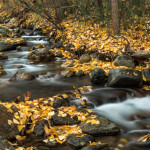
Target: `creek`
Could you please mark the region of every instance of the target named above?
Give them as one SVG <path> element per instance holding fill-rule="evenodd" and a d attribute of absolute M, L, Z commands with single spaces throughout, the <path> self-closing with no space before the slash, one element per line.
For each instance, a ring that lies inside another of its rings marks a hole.
<path fill-rule="evenodd" d="M 0 78 L 0 85 L 4 83 L 11 78 L 16 71 L 20 73 L 30 73 L 36 76 L 36 79 L 28 81 L 19 81 L 14 79 L 10 82 L 0 87 L 0 101 L 8 101 L 10 102 L 16 99 L 18 95 L 23 96 L 28 91 L 30 91 L 32 98 L 49 97 L 73 89 L 73 85 L 78 87 L 83 86 L 87 86 L 91 85 L 89 78 L 87 76 L 83 77 L 60 78 L 59 75 L 62 69 L 61 66 L 64 60 L 61 58 L 56 58 L 56 60 L 49 63 L 42 64 L 31 64 L 27 58 L 29 51 L 19 51 L 15 50 L 5 52 L 9 59 L 1 61 L 2 66 L 7 73 L 8 74 Z M 106 88 L 100 93 L 107 93 L 107 103 L 105 101 L 102 106 L 96 106 L 93 111 L 109 119 L 119 125 L 121 129 L 121 135 L 120 135 L 112 140 L 110 140 L 107 138 L 103 141 L 109 143 L 113 142 L 117 145 L 119 149 L 133 150 L 134 149 L 150 149 L 150 148 L 140 147 L 140 148 L 134 144 L 139 137 L 149 133 L 150 123 L 150 97 L 148 96 L 140 98 L 130 98 L 126 97 L 122 102 L 118 97 L 114 102 L 108 100 L 112 94 L 109 90 L 105 91 Z M 31 48 L 34 45 L 42 44 L 46 46 L 44 47 L 49 47 L 49 43 L 46 37 L 41 35 L 35 35 L 30 36 L 26 34 L 21 37 L 27 40 L 27 47 Z M 127 145 L 122 147 L 119 140 L 117 140 L 121 138 L 125 138 L 129 141 Z M 100 99 L 99 95 L 95 94 L 93 99 Z M 36 147 L 36 143 L 37 145 L 36 138 L 31 145 L 34 143 Z M 29 142 L 24 145 L 29 146 Z M 101 88 L 96 86 L 93 88 Z M 99 93 L 101 91 L 96 91 Z M 120 89 L 117 90 L 120 91 Z M 104 99 L 104 97 L 101 98 Z"/>

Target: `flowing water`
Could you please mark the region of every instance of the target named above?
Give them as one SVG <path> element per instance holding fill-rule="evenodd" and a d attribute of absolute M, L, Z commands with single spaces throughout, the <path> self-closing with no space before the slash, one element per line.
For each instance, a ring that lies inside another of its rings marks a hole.
<path fill-rule="evenodd" d="M 56 58 L 56 60 L 49 63 L 43 64 L 30 64 L 28 59 L 27 58 L 29 51 L 23 51 L 11 50 L 13 51 L 8 51 L 4 53 L 8 56 L 8 60 L 2 60 L 1 63 L 3 67 L 3 68 L 7 73 L 8 74 L 0 78 L 0 85 L 4 85 L 5 86 L 0 86 L 0 100 L 5 101 L 10 101 L 15 100 L 18 95 L 22 96 L 24 94 L 28 91 L 31 91 L 32 97 L 33 98 L 45 97 L 49 97 L 66 91 L 67 90 L 73 89 L 73 85 L 80 86 L 86 85 L 90 85 L 90 80 L 85 77 L 78 78 L 74 77 L 70 79 L 60 78 L 59 77 L 60 72 L 62 71 L 61 64 L 62 64 L 64 60 L 60 58 Z M 28 47 L 32 47 L 34 45 L 42 44 L 46 46 L 46 47 L 50 47 L 46 37 L 44 36 L 39 35 L 29 36 L 24 35 L 22 38 L 27 39 L 27 43 Z M 30 73 L 36 76 L 36 79 L 29 81 L 18 81 L 14 79 L 10 82 L 6 84 L 5 82 L 11 78 L 17 71 L 20 73 Z"/>
<path fill-rule="evenodd" d="M 91 85 L 90 80 L 86 77 L 59 78 L 59 75 L 62 69 L 61 66 L 64 60 L 60 58 L 58 58 L 54 61 L 44 64 L 30 64 L 27 58 L 29 51 L 21 51 L 14 50 L 5 52 L 6 55 L 8 55 L 8 60 L 1 61 L 2 66 L 7 73 L 8 74 L 0 78 L 0 85 L 0 100 L 5 101 L 11 101 L 15 100 L 18 95 L 22 95 L 31 90 L 32 98 L 47 97 L 55 95 L 72 89 L 73 85 L 76 85 L 77 87 L 82 86 Z M 95 107 L 91 110 L 105 117 L 119 125 L 121 129 L 121 138 L 126 138 L 129 142 L 126 147 L 119 147 L 117 148 L 122 149 L 131 150 L 136 149 L 136 147 L 133 143 L 141 136 L 149 133 L 150 125 L 150 96 L 144 97 L 145 93 L 143 94 L 137 90 L 131 89 L 122 89 L 104 88 L 100 88 L 94 91 L 92 95 L 85 95 L 88 100 L 94 103 Z M 49 44 L 45 36 L 37 35 L 29 36 L 24 34 L 23 38 L 27 40 L 28 46 L 31 47 L 34 45 L 43 44 L 47 47 L 49 47 Z M 5 82 L 8 80 L 14 75 L 17 70 L 20 73 L 30 73 L 36 76 L 36 79 L 29 81 L 19 81 L 14 79 L 7 83 Z M 127 95 L 131 95 L 133 92 L 137 98 L 132 98 Z M 106 142 L 109 142 L 108 138 L 106 138 Z M 120 144 L 118 141 L 114 144 Z M 148 149 L 142 147 L 139 149 Z"/>

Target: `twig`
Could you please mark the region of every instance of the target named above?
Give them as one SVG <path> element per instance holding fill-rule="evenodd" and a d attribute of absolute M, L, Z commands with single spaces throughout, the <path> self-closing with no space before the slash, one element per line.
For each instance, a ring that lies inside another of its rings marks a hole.
<path fill-rule="evenodd" d="M 0 87 L 2 87 L 6 85 L 8 83 L 17 75 L 18 71 L 11 77 L 11 78 L 4 83 L 1 84 Z"/>
<path fill-rule="evenodd" d="M 18 74 L 18 70 L 9 80 L 6 81 L 9 82 Z"/>

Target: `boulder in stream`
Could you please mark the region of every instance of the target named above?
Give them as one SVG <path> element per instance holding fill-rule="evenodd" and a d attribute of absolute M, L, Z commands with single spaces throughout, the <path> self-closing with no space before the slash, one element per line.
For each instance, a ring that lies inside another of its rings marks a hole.
<path fill-rule="evenodd" d="M 107 119 L 101 116 L 97 116 L 97 117 L 93 119 L 92 117 L 88 117 L 90 118 L 88 119 L 82 124 L 81 124 L 80 128 L 81 127 L 83 133 L 95 136 L 111 135 L 115 135 L 119 133 L 120 131 L 119 127 L 114 123 L 111 122 Z"/>
<path fill-rule="evenodd" d="M 101 84 L 105 82 L 106 74 L 104 70 L 102 69 L 96 68 L 94 69 L 93 69 L 90 75 L 90 79 L 92 83 L 97 84 Z"/>
<path fill-rule="evenodd" d="M 0 53 L 0 60 L 8 59 L 8 56 L 1 52 Z"/>
<path fill-rule="evenodd" d="M 113 87 L 141 87 L 143 84 L 142 74 L 141 72 L 137 70 L 127 69 L 112 69 L 109 71 L 108 80 L 108 86 Z"/>
<path fill-rule="evenodd" d="M 77 148 L 83 147 L 88 145 L 90 142 L 90 141 L 94 141 L 94 140 L 93 136 L 89 135 L 87 135 L 79 136 L 74 134 L 70 134 L 67 138 L 66 141 L 68 144 L 73 146 Z"/>
<path fill-rule="evenodd" d="M 146 82 L 150 83 L 150 69 L 143 69 L 142 72 L 146 80 Z"/>
<path fill-rule="evenodd" d="M 25 45 L 26 43 L 26 41 L 22 39 L 18 40 L 20 39 L 17 40 L 16 38 L 16 42 L 13 38 L 12 40 L 15 42 L 10 42 L 6 41 L 2 40 L 4 41 L 0 41 L 0 52 L 14 49 L 18 46 L 21 45 Z"/>
<path fill-rule="evenodd" d="M 8 27 L 4 26 L 0 26 L 0 33 L 2 36 L 3 37 L 8 37 L 10 31 L 9 31 Z"/>
<path fill-rule="evenodd" d="M 57 126 L 58 125 L 71 125 L 80 123 L 80 121 L 79 121 L 77 116 L 75 116 L 73 117 L 67 114 L 64 114 L 64 116 L 60 116 L 56 114 L 57 115 L 53 115 L 52 118 L 53 124 Z"/>
<path fill-rule="evenodd" d="M 36 77 L 31 74 L 25 73 L 20 73 L 22 74 L 18 74 L 16 78 L 18 80 L 24 81 L 25 80 L 31 80 L 35 78 Z"/>
<path fill-rule="evenodd" d="M 28 54 L 28 60 L 29 58 L 32 62 L 33 60 L 33 63 L 47 62 L 51 61 L 55 59 L 55 57 L 52 51 L 51 51 L 46 48 L 40 48 L 36 49 L 32 51 Z"/>
<path fill-rule="evenodd" d="M 2 65 L 0 63 L 0 76 L 7 74 L 6 73 L 3 69 Z"/>

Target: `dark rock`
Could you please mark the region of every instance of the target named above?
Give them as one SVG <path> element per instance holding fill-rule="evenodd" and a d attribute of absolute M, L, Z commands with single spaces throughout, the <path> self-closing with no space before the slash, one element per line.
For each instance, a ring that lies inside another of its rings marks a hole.
<path fill-rule="evenodd" d="M 79 77 L 80 77 L 84 76 L 84 72 L 81 70 L 77 70 L 79 71 L 75 72 L 75 75 Z"/>
<path fill-rule="evenodd" d="M 91 61 L 91 56 L 87 54 L 83 54 L 83 56 L 82 54 L 79 60 L 79 63 L 86 63 L 90 61 Z"/>
<path fill-rule="evenodd" d="M 100 144 L 94 145 L 89 145 L 81 149 L 82 150 L 101 150 L 108 146 L 108 144 L 104 143 Z"/>
<path fill-rule="evenodd" d="M 0 72 L 0 76 L 6 75 L 6 73 L 1 67 Z"/>
<path fill-rule="evenodd" d="M 93 69 L 90 75 L 90 79 L 92 83 L 97 84 L 101 84 L 105 82 L 106 74 L 104 70 L 102 69 L 96 68 L 94 69 Z"/>
<path fill-rule="evenodd" d="M 142 72 L 146 80 L 146 82 L 150 83 L 150 69 L 143 69 Z"/>
<path fill-rule="evenodd" d="M 40 122 L 36 124 L 34 128 L 34 133 L 36 136 L 40 136 L 44 135 L 45 132 L 44 127 L 44 122 Z"/>
<path fill-rule="evenodd" d="M 11 66 L 10 69 L 15 69 L 24 68 L 24 66 L 22 65 L 13 65 L 15 66 Z"/>
<path fill-rule="evenodd" d="M 55 44 L 50 48 L 52 49 L 57 48 L 61 48 L 63 45 L 63 41 L 59 41 L 61 42 Z"/>
<path fill-rule="evenodd" d="M 0 135 L 4 138 L 8 139 L 12 139 L 16 137 L 14 136 L 19 134 L 19 132 L 16 124 L 12 123 L 11 125 L 8 124 L 8 120 L 11 120 L 12 121 L 14 117 L 13 114 L 14 113 L 9 113 L 7 109 L 8 108 L 3 107 L 5 106 L 0 105 Z"/>
<path fill-rule="evenodd" d="M 116 124 L 111 122 L 107 119 L 101 116 L 97 116 L 94 120 L 99 121 L 99 124 L 93 124 L 86 122 L 89 120 L 93 120 L 93 118 L 90 118 L 82 124 L 81 123 L 81 128 L 83 132 L 83 133 L 95 136 L 110 135 L 115 135 L 119 133 L 120 131 L 120 130 Z"/>
<path fill-rule="evenodd" d="M 32 36 L 33 34 L 33 30 L 25 29 L 23 29 L 24 34 L 28 36 Z"/>
<path fill-rule="evenodd" d="M 0 26 L 0 34 L 4 37 L 8 37 L 8 36 L 10 32 L 8 28 L 9 27 L 4 26 Z"/>
<path fill-rule="evenodd" d="M 58 125 L 70 125 L 77 124 L 81 121 L 79 121 L 77 116 L 71 117 L 70 115 L 66 114 L 65 117 L 60 116 L 56 115 L 53 115 L 52 118 L 53 124 L 57 126 Z"/>
<path fill-rule="evenodd" d="M 48 139 L 47 145 L 50 147 L 55 147 L 60 145 L 61 144 L 56 141 L 51 141 Z"/>
<path fill-rule="evenodd" d="M 68 62 L 65 62 L 60 66 L 64 68 L 70 67 L 73 67 L 74 61 L 72 60 Z"/>
<path fill-rule="evenodd" d="M 4 24 L 8 23 L 10 20 L 10 18 L 4 20 Z"/>
<path fill-rule="evenodd" d="M 114 65 L 117 66 L 124 66 L 134 68 L 135 66 L 135 65 L 132 58 L 130 56 L 124 55 L 122 56 L 118 56 L 114 61 Z"/>
<path fill-rule="evenodd" d="M 0 60 L 8 59 L 8 56 L 4 54 L 1 52 L 0 53 Z"/>
<path fill-rule="evenodd" d="M 70 70 L 65 70 L 67 71 L 62 71 L 61 74 L 62 77 L 72 77 L 74 74 L 74 72 Z"/>
<path fill-rule="evenodd" d="M 72 134 L 68 136 L 66 140 L 67 143 L 73 146 L 78 148 L 86 146 L 89 144 L 89 141 L 94 141 L 94 140 L 93 136 L 89 135 L 85 135 L 81 137 L 78 137 L 78 135 Z"/>
<path fill-rule="evenodd" d="M 112 69 L 109 71 L 108 80 L 108 86 L 113 87 L 141 87 L 143 85 L 142 74 L 140 71 L 129 69 Z"/>
<path fill-rule="evenodd" d="M 67 101 L 66 101 L 63 99 L 55 99 L 53 102 L 53 107 L 56 108 L 63 106 L 66 106 L 67 105 Z"/>
<path fill-rule="evenodd" d="M 60 51 L 55 51 L 54 53 L 56 57 L 63 57 L 62 52 Z"/>
<path fill-rule="evenodd" d="M 15 150 L 15 149 L 7 140 L 0 136 L 0 149 L 3 150 L 9 149 L 10 150 Z"/>
<path fill-rule="evenodd" d="M 34 50 L 29 53 L 28 55 L 28 59 L 32 60 L 34 63 L 47 62 L 51 61 L 55 59 L 55 57 L 53 53 L 54 52 L 52 52 L 45 48 L 40 48 L 35 50 Z"/>
<path fill-rule="evenodd" d="M 13 104 L 10 108 L 12 109 L 14 113 L 17 112 L 18 112 L 18 108 L 14 105 Z"/>
<path fill-rule="evenodd" d="M 24 73 L 20 73 L 22 74 L 18 74 L 16 78 L 18 80 L 31 80 L 35 78 L 36 77 L 30 74 Z"/>
<path fill-rule="evenodd" d="M 19 43 L 15 42 L 11 43 L 9 43 L 5 41 L 0 41 L 0 52 L 3 51 L 5 51 L 14 49 L 19 45 L 25 45 L 26 44 L 25 40 L 23 40 Z"/>
<path fill-rule="evenodd" d="M 31 47 L 27 46 L 17 46 L 16 49 L 18 51 L 30 51 Z"/>

